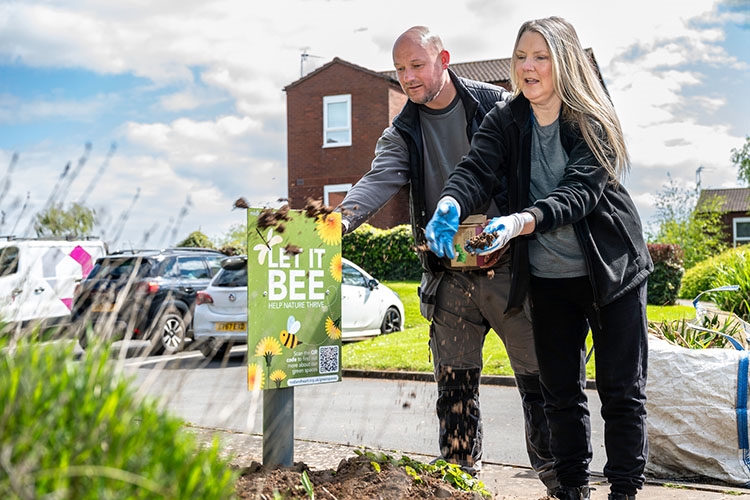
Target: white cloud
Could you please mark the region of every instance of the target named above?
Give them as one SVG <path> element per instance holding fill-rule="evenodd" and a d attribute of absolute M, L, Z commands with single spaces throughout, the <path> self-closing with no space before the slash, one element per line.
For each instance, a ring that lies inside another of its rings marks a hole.
<path fill-rule="evenodd" d="M 82 122 L 92 122 L 108 107 L 118 100 L 118 96 L 108 95 L 98 95 L 85 99 L 55 99 L 54 96 L 37 98 L 29 100 L 23 100 L 16 96 L 7 95 L 0 95 L 0 124 L 24 124 L 47 119 L 64 117 L 68 120 Z"/>
<path fill-rule="evenodd" d="M 158 123 L 149 124 L 129 123 L 125 125 L 125 138 L 135 144 L 145 146 L 156 152 L 163 153 L 175 160 L 188 162 L 190 157 L 210 151 L 222 151 L 243 150 L 247 148 L 243 143 L 262 130 L 262 123 L 247 116 L 223 116 L 214 121 L 198 121 L 188 118 L 181 118 L 174 121 L 170 124 Z"/>

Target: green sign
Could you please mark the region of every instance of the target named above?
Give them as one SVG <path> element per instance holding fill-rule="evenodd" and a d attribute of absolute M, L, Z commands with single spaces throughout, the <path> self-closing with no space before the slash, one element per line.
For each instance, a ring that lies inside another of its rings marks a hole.
<path fill-rule="evenodd" d="M 289 210 L 285 207 L 278 210 L 250 208 L 248 214 L 248 387 L 251 390 L 281 388 L 341 381 L 341 284 L 342 266 L 341 243 L 341 216 L 337 213 Z"/>

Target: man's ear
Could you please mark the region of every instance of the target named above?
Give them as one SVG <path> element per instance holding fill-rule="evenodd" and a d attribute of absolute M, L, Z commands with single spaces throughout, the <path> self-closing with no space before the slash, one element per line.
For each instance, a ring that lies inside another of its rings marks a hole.
<path fill-rule="evenodd" d="M 444 70 L 448 68 L 450 61 L 450 53 L 446 50 L 442 50 L 440 54 L 441 61 L 442 67 Z"/>

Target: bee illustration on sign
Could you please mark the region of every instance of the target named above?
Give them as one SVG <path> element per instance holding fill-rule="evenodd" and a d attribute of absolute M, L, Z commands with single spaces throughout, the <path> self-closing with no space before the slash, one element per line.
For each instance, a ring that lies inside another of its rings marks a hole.
<path fill-rule="evenodd" d="M 301 323 L 292 315 L 290 315 L 287 320 L 287 325 L 286 329 L 280 332 L 279 337 L 282 344 L 289 349 L 293 349 L 303 343 L 298 338 L 296 334 L 301 329 Z"/>

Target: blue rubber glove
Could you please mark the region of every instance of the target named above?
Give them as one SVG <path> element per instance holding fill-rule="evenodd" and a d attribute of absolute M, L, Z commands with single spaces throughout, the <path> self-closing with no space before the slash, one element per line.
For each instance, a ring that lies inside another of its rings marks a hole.
<path fill-rule="evenodd" d="M 451 198 L 447 198 L 440 201 L 432 217 L 426 227 L 425 234 L 428 246 L 433 253 L 439 257 L 447 257 L 451 259 L 455 258 L 455 251 L 453 247 L 453 240 L 459 225 L 459 209 L 456 201 Z"/>
<path fill-rule="evenodd" d="M 494 239 L 490 245 L 480 249 L 466 246 L 466 250 L 475 255 L 488 255 L 498 250 L 503 247 L 513 238 L 520 234 L 524 226 L 524 220 L 521 214 L 516 213 L 509 216 L 497 217 L 490 220 L 482 232 L 493 235 Z"/>

